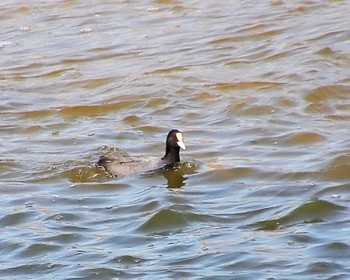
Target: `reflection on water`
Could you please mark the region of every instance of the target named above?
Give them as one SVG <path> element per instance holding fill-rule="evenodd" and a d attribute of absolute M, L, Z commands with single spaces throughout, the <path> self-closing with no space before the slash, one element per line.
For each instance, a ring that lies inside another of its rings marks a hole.
<path fill-rule="evenodd" d="M 349 146 L 349 20 L 350 4 L 346 1 L 141 1 L 61 1 L 24 2 L 17 0 L 2 0 L 0 12 L 1 97 L 0 108 L 0 188 L 1 194 L 0 225 L 1 229 L 0 252 L 5 257 L 0 266 L 0 279 L 39 279 L 154 279 L 349 279 L 349 228 L 350 167 Z M 95 167 L 100 155 L 128 151 L 132 155 L 163 155 L 163 136 L 175 126 L 185 133 L 187 149 L 182 155 L 183 162 L 176 168 L 152 173 L 113 178 Z"/>
<path fill-rule="evenodd" d="M 182 162 L 174 166 L 160 171 L 163 176 L 167 181 L 167 187 L 171 189 L 178 189 L 186 185 L 186 181 L 189 177 L 190 176 L 196 173 L 198 168 L 198 164 L 194 162 Z"/>
<path fill-rule="evenodd" d="M 162 172 L 162 174 L 166 179 L 168 188 L 176 189 L 179 188 L 183 187 L 185 184 L 186 178 L 184 178 L 184 176 L 176 172 L 166 171 L 164 172 Z"/>

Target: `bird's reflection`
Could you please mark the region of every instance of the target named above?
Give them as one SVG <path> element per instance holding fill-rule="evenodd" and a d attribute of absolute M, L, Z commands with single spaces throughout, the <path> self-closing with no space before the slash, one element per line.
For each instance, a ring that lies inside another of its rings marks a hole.
<path fill-rule="evenodd" d="M 165 178 L 167 181 L 167 187 L 170 188 L 180 188 L 184 186 L 185 186 L 187 178 L 186 179 L 183 175 L 176 171 L 172 170 L 164 170 L 162 173 L 162 174 Z"/>
<path fill-rule="evenodd" d="M 197 167 L 198 169 L 198 165 L 196 162 L 192 161 L 188 162 L 181 162 L 175 165 L 176 166 L 171 166 L 162 170 L 161 173 L 167 181 L 167 187 L 171 189 L 178 189 L 184 187 L 186 184 L 187 179 L 193 174 L 196 173 Z"/>

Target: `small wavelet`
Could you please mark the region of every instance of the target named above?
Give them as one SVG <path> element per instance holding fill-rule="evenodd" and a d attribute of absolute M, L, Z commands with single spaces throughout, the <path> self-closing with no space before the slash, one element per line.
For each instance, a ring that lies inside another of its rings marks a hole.
<path fill-rule="evenodd" d="M 194 223 L 200 222 L 209 218 L 205 215 L 202 215 L 189 212 L 181 212 L 170 209 L 164 209 L 159 211 L 151 217 L 144 223 L 142 225 L 139 229 L 141 232 L 145 232 L 155 234 L 167 234 L 176 232 L 181 231 L 188 227 L 190 225 Z"/>
<path fill-rule="evenodd" d="M 323 200 L 313 200 L 302 205 L 293 210 L 280 218 L 276 219 L 262 221 L 252 225 L 252 226 L 257 227 L 257 230 L 275 230 L 287 227 L 293 226 L 298 223 L 318 223 L 323 222 L 337 215 L 344 211 L 345 211 L 346 207 L 342 206 Z"/>

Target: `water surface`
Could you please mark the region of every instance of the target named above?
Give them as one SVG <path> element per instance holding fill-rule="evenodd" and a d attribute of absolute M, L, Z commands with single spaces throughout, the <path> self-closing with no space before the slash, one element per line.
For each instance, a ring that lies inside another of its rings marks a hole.
<path fill-rule="evenodd" d="M 153 1 L 42 1 L 38 3 L 4 0 L 0 8 L 1 101 L 0 106 L 0 185 L 1 197 L 0 224 L 2 235 L 0 243 L 0 277 L 6 279 L 341 279 L 350 278 L 349 204 L 350 196 L 349 95 L 350 91 L 349 24 L 350 4 L 346 1 Z M 121 152 L 163 156 L 165 136 L 172 127 L 183 131 L 188 149 L 182 153 L 182 164 L 175 170 L 112 179 L 94 166 L 101 154 Z"/>

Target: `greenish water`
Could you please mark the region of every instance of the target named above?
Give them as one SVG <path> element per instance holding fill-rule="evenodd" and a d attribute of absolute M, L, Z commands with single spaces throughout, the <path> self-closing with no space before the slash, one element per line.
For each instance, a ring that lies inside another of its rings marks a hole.
<path fill-rule="evenodd" d="M 0 53 L 2 60 L 0 71 L 0 133 L 2 141 L 0 148 L 0 215 L 1 241 L 0 279 L 312 279 L 350 279 L 349 205 L 350 197 L 349 95 L 350 91 L 349 21 L 350 4 L 345 1 L 251 1 L 146 1 L 139 3 L 132 1 L 45 1 L 37 3 L 5 0 L 1 5 Z M 134 155 L 163 155 L 165 136 L 171 128 L 180 129 L 184 134 L 187 150 L 181 152 L 182 163 L 174 170 L 116 178 L 112 178 L 94 166 L 101 154 L 125 152 Z"/>

